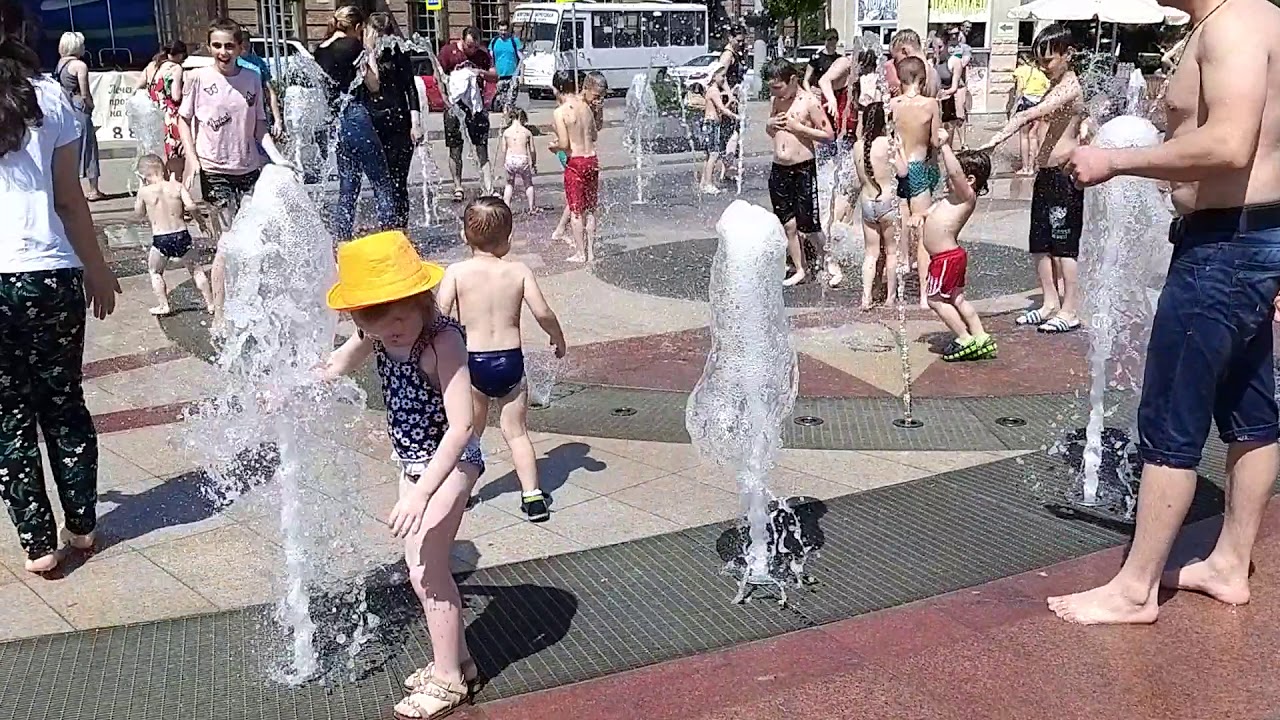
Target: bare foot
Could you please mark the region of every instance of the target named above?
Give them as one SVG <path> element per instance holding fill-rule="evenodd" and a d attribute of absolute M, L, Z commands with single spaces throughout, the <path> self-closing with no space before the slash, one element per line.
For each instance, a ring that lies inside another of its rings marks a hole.
<path fill-rule="evenodd" d="M 51 572 L 57 567 L 61 560 L 61 551 L 55 550 L 55 551 L 40 558 L 33 560 L 29 559 L 25 561 L 25 570 L 30 573 L 39 574 Z"/>
<path fill-rule="evenodd" d="M 926 310 L 930 309 L 927 298 L 922 296 L 920 299 L 920 305 L 919 305 L 921 309 L 926 309 Z"/>
<path fill-rule="evenodd" d="M 567 259 L 568 262 L 579 263 L 583 263 L 587 261 L 587 258 L 581 254 L 574 254 Z"/>
<path fill-rule="evenodd" d="M 1070 595 L 1051 597 L 1047 600 L 1049 608 L 1062 620 L 1080 625 L 1151 624 L 1157 620 L 1159 610 L 1154 592 L 1142 599 L 1137 599 L 1110 583 L 1095 589 Z"/>
<path fill-rule="evenodd" d="M 868 299 L 863 299 L 860 304 L 860 310 L 863 312 L 868 312 L 872 310 L 876 305 L 872 300 Z"/>
<path fill-rule="evenodd" d="M 1232 605 L 1243 605 L 1248 603 L 1251 597 L 1247 574 L 1247 568 L 1244 574 L 1227 572 L 1217 567 L 1209 560 L 1192 563 L 1180 568 L 1172 569 L 1165 572 L 1161 579 L 1161 585 L 1167 588 L 1175 588 L 1203 594 L 1224 603 Z"/>
<path fill-rule="evenodd" d="M 149 313 L 154 316 L 166 316 L 171 314 L 171 308 L 167 305 L 159 305 L 161 306 L 156 306 L 149 309 Z"/>
<path fill-rule="evenodd" d="M 806 279 L 806 273 L 801 269 L 785 279 L 783 283 L 784 287 L 789 287 L 797 285 L 805 281 Z"/>
<path fill-rule="evenodd" d="M 843 280 L 843 273 L 839 265 L 833 261 L 827 264 L 827 268 L 829 276 L 828 283 L 829 287 L 837 289 Z"/>

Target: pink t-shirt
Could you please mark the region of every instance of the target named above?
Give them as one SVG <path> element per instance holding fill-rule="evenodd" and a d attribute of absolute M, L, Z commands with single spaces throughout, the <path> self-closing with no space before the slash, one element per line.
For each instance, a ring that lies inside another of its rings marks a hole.
<path fill-rule="evenodd" d="M 183 98 L 179 111 L 180 116 L 192 121 L 196 154 L 204 170 L 222 174 L 242 175 L 261 168 L 264 163 L 256 138 L 257 122 L 266 122 L 262 83 L 258 73 L 242 68 L 233 76 L 223 75 L 216 67 L 210 66 L 192 71 L 185 81 Z"/>

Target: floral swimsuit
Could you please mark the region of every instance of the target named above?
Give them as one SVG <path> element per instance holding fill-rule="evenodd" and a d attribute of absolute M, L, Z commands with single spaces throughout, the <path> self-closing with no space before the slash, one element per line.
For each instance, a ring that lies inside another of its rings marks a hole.
<path fill-rule="evenodd" d="M 388 431 L 394 451 L 406 478 L 413 483 L 424 472 L 427 464 L 437 451 L 440 441 L 448 427 L 442 391 L 433 386 L 419 366 L 422 353 L 440 331 L 453 329 L 465 338 L 464 329 L 452 318 L 439 316 L 433 325 L 425 330 L 414 345 L 407 360 L 399 361 L 391 357 L 380 342 L 375 341 L 376 366 L 382 383 L 384 399 L 387 410 Z M 472 436 L 458 462 L 475 465 L 482 474 L 485 466 L 478 440 Z"/>

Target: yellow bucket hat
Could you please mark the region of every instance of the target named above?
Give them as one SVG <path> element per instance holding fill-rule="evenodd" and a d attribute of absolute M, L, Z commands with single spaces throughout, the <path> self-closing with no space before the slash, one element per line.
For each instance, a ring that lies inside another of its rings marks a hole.
<path fill-rule="evenodd" d="M 340 246 L 337 251 L 338 281 L 327 293 L 327 305 L 334 310 L 347 311 L 396 301 L 430 290 L 439 284 L 445 272 L 440 265 L 423 261 L 402 231 L 386 231 L 358 238 Z"/>

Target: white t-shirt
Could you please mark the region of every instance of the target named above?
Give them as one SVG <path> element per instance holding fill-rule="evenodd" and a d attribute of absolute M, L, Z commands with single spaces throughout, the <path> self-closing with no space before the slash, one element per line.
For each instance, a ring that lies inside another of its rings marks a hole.
<path fill-rule="evenodd" d="M 26 146 L 0 157 L 0 217 L 5 218 L 0 225 L 0 274 L 83 267 L 69 242 L 62 220 L 55 211 L 53 201 L 52 161 L 54 150 L 79 140 L 75 115 L 59 85 L 51 79 L 42 77 L 33 81 L 44 117 L 41 126 L 28 130 Z"/>

